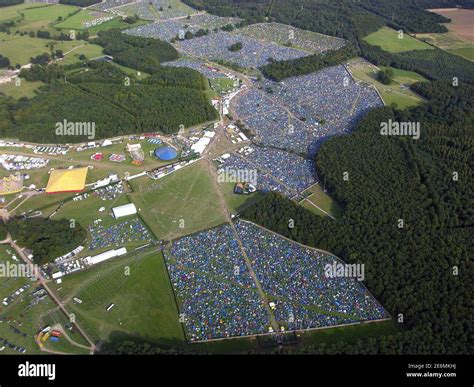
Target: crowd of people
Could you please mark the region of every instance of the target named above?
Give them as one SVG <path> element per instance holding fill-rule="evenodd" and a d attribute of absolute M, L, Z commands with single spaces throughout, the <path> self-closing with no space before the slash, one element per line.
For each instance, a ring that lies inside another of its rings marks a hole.
<path fill-rule="evenodd" d="M 162 20 L 149 24 L 132 28 L 125 31 L 125 33 L 132 35 L 153 38 L 157 38 L 169 42 L 177 38 L 180 39 L 185 39 L 185 33 L 190 31 L 193 35 L 200 30 L 204 30 L 212 33 L 217 29 L 224 27 L 225 25 L 238 23 L 241 19 L 226 17 L 222 17 L 206 14 L 198 14 L 176 19 Z M 202 41 L 197 40 L 200 38 L 193 38 L 195 39 L 190 39 L 198 45 L 202 45 Z"/>
<path fill-rule="evenodd" d="M 269 309 L 265 309 L 264 301 L 259 297 L 256 285 L 245 262 L 239 239 L 265 294 L 272 300 L 269 305 L 278 324 L 286 330 L 300 330 L 388 318 L 385 311 L 355 277 L 326 277 L 326 264 L 332 264 L 337 258 L 327 253 L 323 253 L 300 245 L 245 221 L 236 221 L 237 235 L 229 224 L 191 235 L 174 241 L 170 251 L 165 253 L 166 262 L 179 305 L 180 319 L 190 340 L 204 340 L 269 332 L 270 324 Z"/>
<path fill-rule="evenodd" d="M 346 44 L 345 40 L 331 36 L 319 34 L 314 32 L 299 29 L 292 26 L 274 22 L 270 23 L 266 23 L 252 24 L 239 30 L 239 34 L 246 35 L 258 39 L 270 41 L 282 45 L 298 48 L 317 53 L 321 53 L 330 50 L 336 50 L 342 47 Z"/>
<path fill-rule="evenodd" d="M 328 277 L 326 271 L 326 265 L 333 265 L 335 261 L 340 262 L 336 257 L 300 245 L 250 223 L 241 221 L 236 224 L 239 236 L 250 259 L 253 268 L 265 293 L 305 307 L 314 307 L 327 313 L 320 316 L 325 319 L 327 314 L 342 314 L 355 321 L 377 320 L 387 317 L 386 313 L 357 278 L 344 276 L 338 277 Z M 319 327 L 320 323 L 315 323 L 314 327 Z M 290 313 L 282 312 L 290 317 Z M 315 314 L 314 318 L 318 318 L 319 314 Z M 287 310 L 292 306 L 286 305 Z"/>
<path fill-rule="evenodd" d="M 89 246 L 89 250 L 94 250 L 101 249 L 112 246 L 122 246 L 130 242 L 151 241 L 153 238 L 151 234 L 139 219 L 135 218 L 136 219 L 129 220 L 111 225 L 107 227 L 99 224 L 89 226 L 88 228 L 91 238 Z"/>
<path fill-rule="evenodd" d="M 310 52 L 295 49 L 278 45 L 274 43 L 259 40 L 235 33 L 231 33 L 220 31 L 219 32 L 196 38 L 177 42 L 178 48 L 187 54 L 216 61 L 220 60 L 233 63 L 245 68 L 257 68 L 268 63 L 272 60 L 278 61 L 294 59 L 306 56 L 310 54 Z M 229 48 L 241 42 L 241 49 L 237 50 L 230 50 Z"/>

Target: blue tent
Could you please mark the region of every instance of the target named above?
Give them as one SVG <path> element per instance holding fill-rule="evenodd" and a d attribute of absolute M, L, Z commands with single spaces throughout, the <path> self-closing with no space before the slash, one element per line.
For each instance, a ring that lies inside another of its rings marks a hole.
<path fill-rule="evenodd" d="M 157 158 L 161 160 L 168 161 L 173 159 L 177 157 L 177 151 L 171 147 L 167 146 L 166 146 L 155 149 L 154 153 Z"/>

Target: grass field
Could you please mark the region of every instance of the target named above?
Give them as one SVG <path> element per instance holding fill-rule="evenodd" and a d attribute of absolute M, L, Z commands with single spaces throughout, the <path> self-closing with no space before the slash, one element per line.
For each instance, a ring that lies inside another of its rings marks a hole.
<path fill-rule="evenodd" d="M 172 239 L 215 226 L 224 222 L 225 220 L 217 195 L 213 188 L 211 180 L 203 162 L 198 162 L 159 180 L 153 181 L 146 177 L 137 179 L 130 182 L 134 192 L 129 196 L 139 209 L 139 214 L 158 239 Z"/>
<path fill-rule="evenodd" d="M 474 43 L 464 38 L 458 36 L 453 32 L 451 31 L 446 33 L 437 33 L 417 34 L 416 37 L 426 42 L 449 52 L 455 55 L 458 55 L 474 62 Z"/>
<path fill-rule="evenodd" d="M 453 53 L 451 54 L 457 55 L 469 60 L 474 61 L 474 46 L 472 47 L 460 48 L 452 50 L 448 50 L 448 52 Z"/>
<path fill-rule="evenodd" d="M 427 80 L 417 73 L 393 68 L 391 69 L 395 72 L 394 81 L 389 85 L 385 85 L 376 80 L 377 71 L 377 67 L 373 65 L 369 62 L 360 58 L 349 61 L 348 68 L 352 74 L 356 79 L 370 84 L 376 87 L 383 99 L 386 105 L 396 104 L 398 108 L 402 109 L 420 104 L 423 100 L 423 98 L 410 90 L 408 86 L 415 82 Z"/>
<path fill-rule="evenodd" d="M 80 9 L 74 6 L 58 4 L 54 5 L 34 4 L 28 4 L 28 6 L 15 11 L 16 10 L 10 10 L 6 13 L 9 15 L 16 14 L 15 18 L 20 20 L 13 30 L 16 31 L 29 31 L 46 30 L 52 33 L 56 32 L 52 25 L 60 18 L 65 19 L 70 15 Z M 8 7 L 6 8 L 14 8 L 18 6 Z"/>
<path fill-rule="evenodd" d="M 66 65 L 75 63 L 83 61 L 78 57 L 85 54 L 86 60 L 96 58 L 102 56 L 102 52 L 103 48 L 101 46 L 84 42 L 79 46 L 72 51 L 66 54 L 63 59 L 59 60 L 58 63 L 62 65 Z"/>
<path fill-rule="evenodd" d="M 80 273 L 65 277 L 57 292 L 68 308 L 76 314 L 77 320 L 95 340 L 107 340 L 111 333 L 122 332 L 131 334 L 164 345 L 170 345 L 181 344 L 184 338 L 182 330 L 178 320 L 178 313 L 167 274 L 164 259 L 161 253 L 152 252 L 140 257 L 133 256 L 114 260 Z M 77 297 L 83 300 L 82 304 L 73 303 L 72 297 Z M 114 308 L 107 313 L 106 308 L 112 303 L 116 304 Z"/>
<path fill-rule="evenodd" d="M 323 343 L 328 344 L 333 344 L 342 341 L 352 343 L 359 339 L 363 339 L 397 333 L 398 329 L 394 322 L 390 320 L 380 322 L 359 324 L 333 328 L 329 329 L 323 329 L 310 331 L 299 334 L 300 342 L 304 345 L 319 344 Z"/>
<path fill-rule="evenodd" d="M 73 48 L 84 44 L 84 41 L 57 41 L 45 39 L 32 38 L 26 35 L 22 36 L 13 34 L 9 35 L 0 31 L 0 52 L 5 56 L 9 58 L 12 65 L 20 64 L 24 65 L 30 62 L 30 58 L 45 53 L 50 53 L 51 51 L 50 46 L 54 47 L 55 50 L 59 49 L 65 53 Z"/>
<path fill-rule="evenodd" d="M 376 46 L 380 46 L 384 50 L 390 52 L 401 52 L 405 51 L 416 50 L 433 49 L 433 47 L 423 42 L 404 33 L 401 40 L 397 31 L 387 27 L 384 27 L 379 30 L 363 38 L 366 42 L 370 44 Z"/>
<path fill-rule="evenodd" d="M 211 88 L 219 94 L 225 94 L 231 91 L 234 87 L 234 80 L 233 80 L 229 78 L 216 78 L 214 79 L 210 79 L 210 84 Z"/>
<path fill-rule="evenodd" d="M 257 202 L 264 198 L 264 194 L 259 191 L 249 195 L 243 195 L 235 194 L 234 191 L 235 183 L 221 183 L 220 187 L 223 192 L 226 203 L 231 213 L 236 214 L 242 211 L 247 207 Z"/>
<path fill-rule="evenodd" d="M 6 83 L 0 84 L 0 93 L 3 93 L 8 96 L 18 99 L 24 97 L 30 98 L 36 95 L 35 91 L 45 83 L 38 81 L 29 82 L 22 79 L 18 85 L 14 81 Z"/>
<path fill-rule="evenodd" d="M 18 5 L 3 7 L 0 15 L 0 22 L 8 21 L 12 20 L 21 19 L 21 13 L 23 13 L 27 10 L 31 10 L 37 8 L 42 8 L 46 6 L 43 4 L 28 4 L 24 3 Z M 38 12 L 40 13 L 43 11 L 39 10 Z"/>
<path fill-rule="evenodd" d="M 318 184 L 309 188 L 305 193 L 310 192 L 312 195 L 307 198 L 307 201 L 311 202 L 309 208 L 318 213 L 318 215 L 322 213 L 324 216 L 328 216 L 322 212 L 317 208 L 311 204 L 312 203 L 324 211 L 336 218 L 342 216 L 343 210 L 336 201 L 331 198 L 328 194 L 324 192 L 321 186 Z"/>
<path fill-rule="evenodd" d="M 97 11 L 91 11 L 86 9 L 82 9 L 73 15 L 62 21 L 53 26 L 58 29 L 77 30 L 81 30 L 85 29 L 84 22 L 92 21 L 100 17 L 114 16 L 107 13 L 100 13 Z"/>

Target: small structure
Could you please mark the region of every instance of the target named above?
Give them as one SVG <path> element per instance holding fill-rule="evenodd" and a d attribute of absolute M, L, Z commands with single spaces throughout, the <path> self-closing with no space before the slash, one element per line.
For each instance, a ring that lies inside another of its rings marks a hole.
<path fill-rule="evenodd" d="M 84 190 L 87 176 L 88 168 L 86 167 L 80 167 L 82 168 L 62 169 L 58 169 L 51 172 L 47 186 L 45 190 L 47 194 L 51 194 L 69 192 L 79 192 Z"/>
<path fill-rule="evenodd" d="M 137 213 L 137 211 L 136 207 L 133 203 L 131 203 L 117 207 L 114 207 L 112 210 L 114 218 L 118 219 L 119 218 L 126 216 L 132 215 Z"/>

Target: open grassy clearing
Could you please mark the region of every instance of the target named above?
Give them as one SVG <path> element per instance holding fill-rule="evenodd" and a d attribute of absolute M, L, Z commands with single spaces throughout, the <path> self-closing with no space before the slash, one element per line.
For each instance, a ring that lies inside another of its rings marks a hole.
<path fill-rule="evenodd" d="M 75 313 L 79 323 L 84 325 L 85 329 L 97 340 L 107 340 L 110 334 L 118 332 L 127 333 L 164 345 L 171 345 L 182 344 L 184 337 L 179 321 L 177 309 L 167 274 L 164 259 L 161 253 L 153 252 L 143 257 L 129 256 L 111 261 L 77 274 L 65 277 L 62 284 L 57 287 L 57 293 L 65 302 L 67 307 Z M 82 304 L 73 303 L 72 297 L 77 297 L 83 300 Z M 116 305 L 107 313 L 106 308 L 112 303 Z"/>
<path fill-rule="evenodd" d="M 60 19 L 65 19 L 79 10 L 80 8 L 73 6 L 60 4 L 35 6 L 34 4 L 29 4 L 29 6 L 18 13 L 19 17 L 20 15 L 18 24 L 13 27 L 12 31 L 24 31 L 24 32 L 41 30 L 45 31 L 46 30 L 52 33 L 58 32 L 53 28 L 53 24 L 55 23 Z"/>
<path fill-rule="evenodd" d="M 305 193 L 309 193 L 313 194 L 306 199 L 313 203 L 324 211 L 330 214 L 336 218 L 342 216 L 343 210 L 336 201 L 331 198 L 328 194 L 324 192 L 320 184 L 316 184 L 309 188 Z M 312 207 L 317 210 L 313 205 Z"/>
<path fill-rule="evenodd" d="M 445 33 L 437 33 L 417 34 L 416 37 L 423 41 L 454 54 L 465 58 L 469 60 L 474 60 L 474 42 L 470 41 L 467 39 L 458 36 L 453 32 L 452 31 Z"/>
<path fill-rule="evenodd" d="M 375 46 L 380 46 L 384 50 L 390 52 L 399 52 L 415 50 L 433 49 L 433 47 L 405 33 L 403 35 L 399 35 L 398 31 L 387 27 L 384 27 L 379 30 L 365 37 L 364 40 L 368 43 Z M 404 36 L 401 38 L 398 36 Z"/>
<path fill-rule="evenodd" d="M 58 63 L 62 65 L 67 65 L 92 59 L 99 57 L 103 55 L 102 50 L 104 49 L 100 46 L 86 42 L 82 42 L 82 44 L 76 47 L 70 52 L 65 52 L 65 57 L 59 60 L 58 59 Z M 83 59 L 80 59 L 81 54 L 87 58 Z"/>
<path fill-rule="evenodd" d="M 222 191 L 227 205 L 229 209 L 232 214 L 237 214 L 242 211 L 248 206 L 253 204 L 257 202 L 263 198 L 264 194 L 260 192 L 256 192 L 252 194 L 246 195 L 235 194 L 234 191 L 235 183 L 220 183 L 219 186 Z"/>
<path fill-rule="evenodd" d="M 374 85 L 381 95 L 386 105 L 396 104 L 398 108 L 402 109 L 418 105 L 419 103 L 423 102 L 423 98 L 409 89 L 409 85 L 415 82 L 422 81 L 426 79 L 417 73 L 392 68 L 395 74 L 393 83 L 389 85 L 383 84 L 376 79 L 378 68 L 362 58 L 358 58 L 350 61 L 347 66 L 355 79 Z"/>
<path fill-rule="evenodd" d="M 136 204 L 140 215 L 153 233 L 159 239 L 172 239 L 215 226 L 224 222 L 225 218 L 223 211 L 219 206 L 219 201 L 204 162 L 198 162 L 163 178 L 155 181 L 146 177 L 137 179 L 130 182 L 134 192 L 129 195 L 130 200 Z"/>
<path fill-rule="evenodd" d="M 0 14 L 0 22 L 2 22 L 20 19 L 21 17 L 21 13 L 24 13 L 25 10 L 32 10 L 32 9 L 45 7 L 45 4 L 30 4 L 25 3 L 6 7 L 2 7 L 2 11 Z"/>
<path fill-rule="evenodd" d="M 77 30 L 81 30 L 88 29 L 84 25 L 85 22 L 89 22 L 95 20 L 95 19 L 114 15 L 104 12 L 94 11 L 86 9 L 81 9 L 80 11 L 71 16 L 64 20 L 54 24 L 54 27 L 58 29 Z"/>
<path fill-rule="evenodd" d="M 22 97 L 30 98 L 35 96 L 37 91 L 44 83 L 40 81 L 36 81 L 30 82 L 20 78 L 20 82 L 17 84 L 14 80 L 10 82 L 6 83 L 0 84 L 0 92 L 8 96 L 18 99 Z"/>
<path fill-rule="evenodd" d="M 211 88 L 219 94 L 225 94 L 232 90 L 234 87 L 234 80 L 233 80 L 229 78 L 215 78 L 209 80 Z"/>
<path fill-rule="evenodd" d="M 17 64 L 24 65 L 30 62 L 30 58 L 45 53 L 51 53 L 51 47 L 55 50 L 61 50 L 65 53 L 74 48 L 83 45 L 85 41 L 59 41 L 44 39 L 32 38 L 27 35 L 22 36 L 13 34 L 9 35 L 3 32 L 0 32 L 0 51 L 2 55 L 8 57 L 13 66 Z"/>

